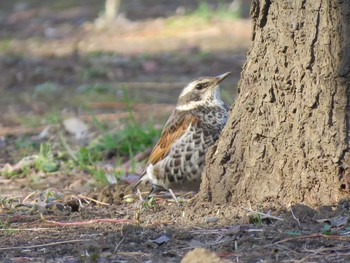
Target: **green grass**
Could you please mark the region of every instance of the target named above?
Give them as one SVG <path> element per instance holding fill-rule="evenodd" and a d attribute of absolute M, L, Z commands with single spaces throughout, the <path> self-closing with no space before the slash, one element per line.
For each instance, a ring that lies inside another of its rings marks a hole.
<path fill-rule="evenodd" d="M 23 116 L 24 115 L 19 115 L 14 117 L 14 120 L 19 124 L 25 127 L 29 127 L 32 128 L 37 127 L 42 125 L 53 124 L 58 124 L 61 120 L 62 119 L 61 114 L 59 111 L 51 111 L 46 113 L 42 116 L 31 114 Z M 17 139 L 21 140 L 24 139 L 20 137 Z M 29 140 L 30 139 L 26 140 L 29 141 Z"/>
<path fill-rule="evenodd" d="M 58 84 L 51 82 L 46 82 L 41 84 L 40 84 L 36 86 L 35 87 L 34 91 L 35 95 L 44 95 L 53 94 L 58 92 L 60 88 L 59 88 Z"/>
<path fill-rule="evenodd" d="M 4 38 L 0 40 L 0 54 L 5 54 L 10 52 L 11 50 L 11 43 L 12 39 L 8 38 Z"/>
<path fill-rule="evenodd" d="M 72 169 L 77 167 L 90 173 L 98 181 L 104 183 L 108 182 L 106 174 L 100 163 L 107 159 L 114 157 L 116 160 L 115 166 L 120 166 L 124 161 L 131 160 L 131 169 L 135 168 L 135 162 L 133 162 L 133 157 L 138 153 L 148 148 L 153 146 L 155 142 L 160 135 L 161 130 L 154 128 L 154 125 L 150 123 L 139 124 L 135 119 L 131 111 L 131 107 L 129 107 L 129 118 L 124 121 L 124 123 L 120 129 L 112 132 L 108 126 L 94 118 L 93 123 L 99 135 L 86 146 L 73 150 L 66 140 L 62 133 L 60 136 L 62 145 L 66 152 L 70 157 L 67 163 L 70 168 Z M 117 178 L 125 174 L 123 172 L 108 172 L 113 176 Z M 125 104 L 130 104 L 129 98 L 124 98 Z"/>
<path fill-rule="evenodd" d="M 212 20 L 235 20 L 241 17 L 238 12 L 229 9 L 227 5 L 219 4 L 217 8 L 213 9 L 207 2 L 201 2 L 196 10 L 192 12 L 186 14 L 182 17 L 172 17 L 167 20 L 167 25 L 173 27 L 181 27 L 190 25 L 195 26 L 206 24 Z"/>
<path fill-rule="evenodd" d="M 38 157 L 35 162 L 35 170 L 40 171 L 48 173 L 57 171 L 59 167 L 58 162 L 58 161 L 54 156 L 52 152 L 51 148 L 49 144 L 42 144 L 41 143 L 39 152 Z"/>
<path fill-rule="evenodd" d="M 216 9 L 212 9 L 207 2 L 201 2 L 196 10 L 192 13 L 190 15 L 194 16 L 201 17 L 206 20 L 208 20 L 213 19 L 213 18 L 222 20 L 229 19 L 236 19 L 240 18 L 238 13 L 234 11 L 229 9 L 227 5 L 221 4 L 220 3 Z"/>
<path fill-rule="evenodd" d="M 41 120 L 42 120 L 40 116 L 31 114 L 25 115 L 24 115 L 21 114 L 16 116 L 12 119 L 14 120 L 21 125 L 25 127 L 37 127 L 41 124 Z"/>
<path fill-rule="evenodd" d="M 154 196 L 150 196 L 150 197 L 146 199 L 142 202 L 144 209 L 153 209 L 155 207 L 155 203 Z"/>
<path fill-rule="evenodd" d="M 52 147 L 47 143 L 40 144 L 29 139 L 21 137 L 15 141 L 15 148 L 22 151 L 18 153 L 16 150 L 16 156 L 20 155 L 20 159 L 14 158 L 18 164 L 21 159 L 22 164 L 20 168 L 12 171 L 6 172 L 4 174 L 7 178 L 16 177 L 25 177 L 36 172 L 40 172 L 49 173 L 58 171 L 60 162 L 61 156 L 53 154 Z M 26 158 L 26 160 L 23 159 Z"/>
<path fill-rule="evenodd" d="M 115 93 L 116 90 L 114 86 L 108 83 L 94 83 L 96 84 L 87 85 L 83 85 L 78 87 L 77 92 L 81 94 L 104 94 L 108 93 L 111 94 Z"/>
<path fill-rule="evenodd" d="M 96 168 L 96 163 L 108 157 L 115 156 L 118 163 L 115 165 L 121 164 L 121 160 L 131 160 L 132 166 L 133 166 L 132 158 L 138 153 L 152 146 L 159 136 L 161 131 L 159 129 L 155 129 L 153 125 L 149 124 L 139 124 L 131 117 L 126 121 L 126 125 L 117 132 L 112 132 L 106 131 L 102 124 L 98 122 L 96 124 L 100 130 L 101 134 L 98 138 L 90 143 L 87 147 L 83 147 L 78 150 L 75 156 L 76 162 L 80 167 L 89 171 L 94 176 L 97 181 L 106 182 L 105 172 L 100 168 Z M 115 173 L 114 176 L 119 177 L 123 175 L 123 173 Z"/>
<path fill-rule="evenodd" d="M 251 216 L 250 219 L 252 224 L 257 225 L 261 225 L 262 223 L 262 216 L 259 214 L 255 214 Z"/>
<path fill-rule="evenodd" d="M 286 234 L 290 236 L 298 236 L 302 235 L 301 231 L 287 231 Z"/>
<path fill-rule="evenodd" d="M 48 112 L 44 115 L 43 119 L 44 119 L 45 124 L 56 124 L 60 123 L 61 119 L 62 121 L 61 112 L 57 111 L 51 111 L 53 112 Z"/>
<path fill-rule="evenodd" d="M 4 234 L 9 235 L 13 234 L 15 232 L 12 230 L 10 230 L 10 223 L 0 220 L 0 228 Z"/>
<path fill-rule="evenodd" d="M 116 165 L 121 164 L 123 160 L 131 160 L 132 166 L 133 166 L 132 158 L 138 153 L 152 146 L 156 140 L 160 135 L 161 130 L 153 128 L 155 127 L 151 124 L 138 124 L 130 112 L 130 116 L 123 127 L 117 132 L 110 132 L 99 122 L 95 120 L 95 125 L 99 130 L 101 135 L 87 146 L 79 149 L 74 157 L 75 161 L 81 168 L 86 170 L 92 174 L 97 181 L 103 182 L 107 181 L 106 175 L 103 169 L 97 167 L 96 163 L 106 158 L 110 158 L 111 156 L 115 156 L 117 160 Z M 115 172 L 113 176 L 118 177 L 124 175 L 120 171 L 119 173 Z"/>
<path fill-rule="evenodd" d="M 326 223 L 326 224 L 323 225 L 322 232 L 323 235 L 330 235 L 332 234 L 331 230 L 332 226 L 331 225 Z"/>
<path fill-rule="evenodd" d="M 47 173 L 72 170 L 85 171 L 92 175 L 96 181 L 104 183 L 111 181 L 109 176 L 117 178 L 126 173 L 118 168 L 118 172 L 108 171 L 108 176 L 103 168 L 103 164 L 108 160 L 114 160 L 113 167 L 120 167 L 125 161 L 130 161 L 130 165 L 128 171 L 133 172 L 137 164 L 133 159 L 134 156 L 148 148 L 152 147 L 160 135 L 161 130 L 155 128 L 153 123 L 138 123 L 132 114 L 129 98 L 125 97 L 128 92 L 124 91 L 124 97 L 123 101 L 129 106 L 129 117 L 125 120 L 121 121 L 117 129 L 111 130 L 115 125 L 103 123 L 94 118 L 92 123 L 95 139 L 91 141 L 86 145 L 82 146 L 77 142 L 71 141 L 66 137 L 66 133 L 58 126 L 50 131 L 50 142 L 43 143 L 35 140 L 29 136 L 23 136 L 13 140 L 13 163 L 19 162 L 24 157 L 37 155 L 36 160 L 29 166 L 5 175 L 9 177 L 24 177 L 35 174 L 38 172 Z M 61 111 L 57 110 L 53 110 L 47 112 L 42 115 L 29 114 L 16 120 L 23 125 L 33 127 L 48 124 L 58 124 L 62 120 Z M 75 94 L 76 97 L 89 97 L 100 98 L 108 96 L 110 100 L 115 101 L 115 97 L 112 96 L 114 89 L 109 86 L 88 86 L 86 89 L 79 91 L 85 94 Z M 40 94 L 47 95 L 54 93 L 56 89 L 49 83 L 43 83 L 37 90 Z"/>
<path fill-rule="evenodd" d="M 121 157 L 130 157 L 141 151 L 154 144 L 155 139 L 160 135 L 160 131 L 154 128 L 153 125 L 139 125 L 135 123 L 131 122 L 126 124 L 119 132 L 115 133 L 106 133 L 102 135 L 99 139 L 93 142 L 88 146 L 88 150 L 91 152 L 107 153 L 108 152 Z"/>
<path fill-rule="evenodd" d="M 21 136 L 17 138 L 14 143 L 16 151 L 16 155 L 20 159 L 26 156 L 29 156 L 37 152 L 40 148 L 40 143 L 37 142 L 32 140 L 32 139 L 22 136 Z M 13 158 L 16 160 L 19 159 L 17 158 Z"/>
<path fill-rule="evenodd" d="M 86 68 L 81 71 L 81 75 L 83 79 L 88 80 L 90 80 L 102 78 L 107 78 L 108 76 L 108 69 L 105 67 L 101 65 L 97 66 L 92 66 L 88 68 Z"/>

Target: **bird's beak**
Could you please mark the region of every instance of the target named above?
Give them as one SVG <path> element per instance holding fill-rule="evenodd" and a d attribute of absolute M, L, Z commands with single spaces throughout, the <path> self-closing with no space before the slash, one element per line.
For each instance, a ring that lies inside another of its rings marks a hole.
<path fill-rule="evenodd" d="M 231 74 L 231 72 L 227 72 L 225 73 L 220 75 L 216 77 L 215 78 L 216 85 L 217 85 L 222 82 L 225 78 Z"/>

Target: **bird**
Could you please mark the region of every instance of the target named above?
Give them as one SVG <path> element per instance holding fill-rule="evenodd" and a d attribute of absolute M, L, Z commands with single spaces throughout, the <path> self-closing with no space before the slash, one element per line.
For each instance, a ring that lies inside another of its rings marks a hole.
<path fill-rule="evenodd" d="M 152 184 L 152 188 L 148 196 L 149 196 L 156 190 L 165 190 L 169 191 L 177 203 L 173 190 L 184 191 L 191 191 L 198 192 L 201 180 L 201 175 L 205 162 L 205 156 L 209 147 L 215 143 L 227 121 L 228 115 L 228 107 L 221 98 L 219 84 L 232 73 L 230 71 L 215 77 L 210 76 L 196 78 L 184 87 L 180 94 L 175 108 L 164 126 L 160 137 L 150 154 L 146 167 L 139 179 L 133 187 L 134 190 L 143 182 Z"/>

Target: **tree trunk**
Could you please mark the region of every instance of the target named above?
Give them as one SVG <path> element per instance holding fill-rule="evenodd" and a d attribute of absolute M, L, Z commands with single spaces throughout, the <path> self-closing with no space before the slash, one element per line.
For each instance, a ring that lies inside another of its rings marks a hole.
<path fill-rule="evenodd" d="M 231 110 L 228 122 L 217 144 L 209 150 L 199 197 L 200 200 L 212 201 L 216 203 L 229 202 L 235 205 L 246 203 L 286 206 L 292 203 L 302 203 L 313 206 L 333 204 L 345 197 L 349 197 L 350 177 L 350 155 L 349 151 L 350 121 L 350 2 L 345 0 L 300 0 L 296 1 L 284 0 L 259 0 L 252 3 L 251 14 L 253 22 L 253 44 L 248 54 L 239 85 L 239 94 Z"/>

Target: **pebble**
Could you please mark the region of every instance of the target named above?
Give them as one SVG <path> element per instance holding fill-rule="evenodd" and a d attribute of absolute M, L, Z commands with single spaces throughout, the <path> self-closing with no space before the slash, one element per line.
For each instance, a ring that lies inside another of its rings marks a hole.
<path fill-rule="evenodd" d="M 214 223 L 218 221 L 220 219 L 216 217 L 206 217 L 205 220 L 206 223 Z"/>

